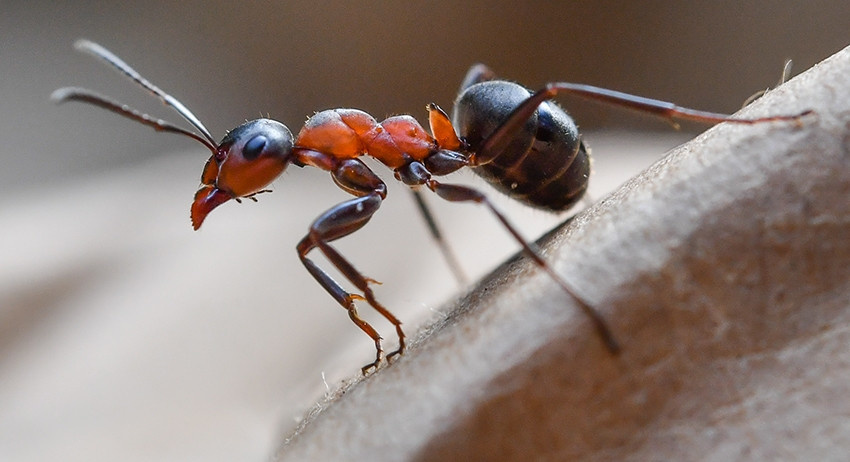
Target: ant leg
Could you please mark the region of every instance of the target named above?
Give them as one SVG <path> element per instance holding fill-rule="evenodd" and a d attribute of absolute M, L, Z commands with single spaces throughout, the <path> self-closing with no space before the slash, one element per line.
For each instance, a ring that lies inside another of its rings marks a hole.
<path fill-rule="evenodd" d="M 415 200 L 421 215 L 425 221 L 428 228 L 432 236 L 459 285 L 464 286 L 467 282 L 467 278 L 453 251 L 449 246 L 442 233 L 434 217 L 421 192 L 417 189 L 410 189 Z"/>
<path fill-rule="evenodd" d="M 614 354 L 618 353 L 620 348 L 603 317 L 592 307 L 579 296 L 575 292 L 551 267 L 533 246 L 525 240 L 519 232 L 497 208 L 489 200 L 484 194 L 466 186 L 442 184 L 434 180 L 427 180 L 426 185 L 439 196 L 449 201 L 456 202 L 473 202 L 485 205 L 494 215 L 521 246 L 524 252 L 531 258 L 533 262 L 546 272 L 550 277 L 556 283 L 577 302 L 582 310 L 590 319 L 608 349 Z"/>
<path fill-rule="evenodd" d="M 356 200 L 349 201 L 356 204 L 353 210 L 349 212 L 354 216 L 361 217 L 361 221 L 356 228 L 349 230 L 339 229 L 345 233 L 339 236 L 346 235 L 363 226 L 377 209 L 381 202 L 386 196 L 386 186 L 380 178 L 359 159 L 346 159 L 339 162 L 332 172 L 332 176 L 336 185 L 354 195 L 365 197 L 376 197 L 374 210 L 360 205 Z M 373 292 L 369 286 L 369 282 L 378 283 L 375 280 L 365 277 L 334 249 L 321 240 L 317 245 L 333 264 L 359 289 L 363 292 L 366 301 L 387 320 L 394 325 L 399 341 L 399 348 L 387 356 L 388 359 L 402 353 L 406 346 L 404 333 L 401 326 L 401 322 L 392 313 L 376 300 Z"/>
<path fill-rule="evenodd" d="M 468 164 L 467 157 L 457 152 L 462 146 L 462 142 L 458 137 L 446 113 L 434 103 L 430 103 L 426 107 L 429 113 L 429 122 L 432 133 L 440 149 L 428 158 L 436 161 L 431 163 L 433 167 L 436 162 L 436 168 L 441 168 L 447 172 L 456 170 Z M 465 284 L 467 280 L 453 252 L 443 237 L 438 225 L 424 198 L 417 188 L 413 187 L 411 191 L 420 213 L 427 225 L 433 238 L 460 286 Z"/>
<path fill-rule="evenodd" d="M 429 171 L 420 162 L 412 162 L 398 170 L 405 183 L 410 184 L 418 183 L 426 186 L 442 198 L 451 202 L 473 202 L 486 206 L 512 236 L 521 246 L 524 252 L 531 258 L 533 262 L 546 272 L 557 285 L 577 302 L 580 308 L 591 320 L 605 345 L 613 354 L 617 354 L 620 348 L 605 320 L 599 313 L 579 296 L 551 267 L 535 248 L 527 242 L 515 227 L 511 223 L 489 200 L 485 195 L 472 188 L 460 185 L 444 184 L 432 179 Z"/>
<path fill-rule="evenodd" d="M 471 66 L 464 78 L 460 87 L 459 93 L 461 93 L 469 87 L 475 84 L 496 79 L 496 74 L 486 65 L 479 63 Z"/>
<path fill-rule="evenodd" d="M 406 337 L 401 326 L 401 321 L 391 312 L 378 301 L 368 283 L 379 283 L 373 279 L 364 276 L 334 248 L 327 244 L 327 242 L 320 241 L 317 246 L 326 256 L 356 287 L 362 291 L 364 295 L 363 299 L 369 303 L 369 305 L 394 325 L 399 341 L 399 348 L 387 355 L 387 360 L 391 359 L 395 356 L 403 353 L 406 346 Z"/>
<path fill-rule="evenodd" d="M 297 247 L 299 256 L 308 271 L 331 296 L 348 311 L 352 321 L 374 340 L 376 348 L 376 360 L 362 368 L 364 374 L 370 369 L 377 367 L 381 360 L 383 353 L 380 336 L 374 328 L 358 316 L 354 301 L 364 300 L 394 325 L 399 338 L 399 349 L 388 355 L 388 359 L 403 352 L 405 346 L 405 337 L 400 321 L 392 313 L 379 303 L 368 284 L 377 282 L 363 275 L 329 243 L 352 233 L 365 226 L 380 206 L 386 194 L 386 188 L 382 181 L 361 162 L 355 159 L 349 159 L 339 163 L 332 172 L 333 177 L 338 186 L 360 197 L 346 201 L 330 209 L 316 219 L 311 226 L 308 234 L 299 243 Z M 363 295 L 351 294 L 347 292 L 323 270 L 306 256 L 313 248 L 318 248 L 326 257 Z"/>
<path fill-rule="evenodd" d="M 810 109 L 794 115 L 785 115 L 748 119 L 738 119 L 726 114 L 701 111 L 680 106 L 667 102 L 588 85 L 563 82 L 554 82 L 546 85 L 546 87 L 534 93 L 517 107 L 499 127 L 485 139 L 475 156 L 478 163 L 485 163 L 499 155 L 510 143 L 536 111 L 540 104 L 562 93 L 569 94 L 656 115 L 669 121 L 676 127 L 675 119 L 690 120 L 707 124 L 726 122 L 745 124 L 752 124 L 776 121 L 789 121 L 798 122 L 802 118 L 813 113 Z"/>
<path fill-rule="evenodd" d="M 376 358 L 374 362 L 363 367 L 362 371 L 365 375 L 369 369 L 376 368 L 383 357 L 382 338 L 374 328 L 359 316 L 354 301 L 365 297 L 347 292 L 323 270 L 314 263 L 307 255 L 313 248 L 319 248 L 335 266 L 339 267 L 341 261 L 353 271 L 353 267 L 330 246 L 327 242 L 340 238 L 357 230 L 366 224 L 371 216 L 378 208 L 382 199 L 377 195 L 357 198 L 344 202 L 330 209 L 315 220 L 308 234 L 297 245 L 298 256 L 308 271 L 314 278 L 341 306 L 347 310 L 352 321 L 374 341 L 376 349 Z M 349 280 L 349 275 L 342 271 Z"/>

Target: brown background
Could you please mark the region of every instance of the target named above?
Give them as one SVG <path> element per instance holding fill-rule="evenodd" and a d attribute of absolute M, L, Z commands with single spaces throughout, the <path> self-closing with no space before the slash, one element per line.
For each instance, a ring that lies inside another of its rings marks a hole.
<path fill-rule="evenodd" d="M 54 107 L 47 98 L 56 87 L 82 84 L 176 122 L 177 116 L 92 59 L 73 51 L 72 42 L 82 36 L 104 44 L 191 108 L 217 137 L 241 121 L 267 113 L 295 129 L 314 111 L 332 107 L 357 107 L 380 117 L 409 112 L 423 121 L 428 101 L 450 107 L 460 80 L 471 62 L 485 61 L 504 76 L 533 87 L 554 79 L 595 84 L 710 110 L 733 111 L 752 93 L 775 83 L 787 57 L 799 72 L 847 45 L 850 21 L 845 2 L 713 2 L 698 6 L 674 2 L 501 3 L 497 2 L 293 2 L 240 4 L 231 1 L 129 4 L 110 2 L 4 2 L 0 10 L 0 356 L 0 460 L 242 460 L 266 458 L 299 416 L 327 389 L 352 374 L 374 353 L 370 344 L 302 269 L 292 249 L 313 217 L 345 196 L 320 172 L 292 169 L 259 204 L 221 207 L 198 234 L 191 231 L 186 214 L 206 153 L 190 140 L 160 134 L 92 108 L 75 105 Z M 367 229 L 339 245 L 365 273 L 384 282 L 377 296 L 400 315 L 411 333 L 457 290 L 405 197 L 391 184 L 391 198 Z M 595 199 L 687 137 L 654 120 L 565 100 L 585 131 L 596 160 L 591 194 Z M 517 248 L 482 210 L 438 204 L 438 211 L 469 274 L 479 276 Z M 529 237 L 564 217 L 512 209 L 511 216 Z M 641 129 L 623 136 L 603 130 Z"/>
<path fill-rule="evenodd" d="M 485 61 L 506 77 L 533 87 L 554 79 L 594 84 L 717 111 L 735 110 L 750 94 L 776 82 L 784 59 L 792 58 L 798 71 L 807 68 L 846 45 L 850 21 L 844 1 L 781 2 L 706 2 L 696 5 L 673 2 L 447 2 L 370 2 L 308 1 L 235 3 L 190 1 L 175 7 L 172 2 L 123 3 L 86 1 L 68 3 L 4 1 L 0 23 L 0 160 L 0 184 L 4 192 L 36 189 L 54 180 L 133 162 L 185 142 L 166 136 L 158 136 L 93 110 L 55 110 L 46 98 L 54 88 L 67 85 L 90 86 L 148 110 L 159 109 L 139 92 L 86 57 L 73 53 L 71 43 L 82 36 L 102 43 L 136 66 L 142 73 L 184 101 L 217 137 L 240 121 L 268 113 L 294 128 L 310 113 L 330 107 L 358 107 L 380 117 L 398 112 L 424 116 L 424 105 L 432 101 L 449 108 L 462 75 L 472 62 Z M 580 105 L 572 110 L 586 129 L 607 125 L 617 115 Z M 653 123 L 647 127 L 663 130 L 665 125 Z"/>

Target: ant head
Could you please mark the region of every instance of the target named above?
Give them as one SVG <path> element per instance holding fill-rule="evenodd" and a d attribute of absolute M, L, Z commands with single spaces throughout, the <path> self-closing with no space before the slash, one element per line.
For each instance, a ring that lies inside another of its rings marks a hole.
<path fill-rule="evenodd" d="M 191 217 L 194 228 L 198 229 L 209 212 L 214 208 L 232 198 L 250 197 L 259 192 L 282 173 L 292 158 L 293 139 L 290 130 L 279 122 L 269 119 L 257 119 L 243 124 L 229 132 L 220 143 L 206 164 L 201 177 L 202 186 L 196 194 L 191 210 Z"/>
<path fill-rule="evenodd" d="M 207 129 L 193 113 L 177 99 L 166 93 L 146 79 L 112 52 L 93 42 L 79 39 L 74 45 L 78 50 L 92 55 L 118 71 L 170 107 L 194 127 L 195 131 L 188 130 L 136 110 L 86 89 L 69 87 L 56 90 L 51 97 L 54 102 L 77 101 L 95 105 L 160 131 L 175 133 L 194 139 L 213 152 L 202 173 L 202 186 L 196 193 L 191 209 L 193 228 L 198 229 L 208 213 L 217 206 L 231 199 L 254 196 L 279 175 L 290 161 L 293 147 L 293 138 L 288 128 L 279 122 L 268 119 L 259 119 L 247 122 L 234 129 L 217 145 Z"/>

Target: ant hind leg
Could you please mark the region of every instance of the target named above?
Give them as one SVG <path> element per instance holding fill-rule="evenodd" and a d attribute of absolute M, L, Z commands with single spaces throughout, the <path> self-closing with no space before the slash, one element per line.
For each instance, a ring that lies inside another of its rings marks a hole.
<path fill-rule="evenodd" d="M 486 206 L 538 267 L 545 271 L 560 288 L 576 301 L 580 308 L 593 322 L 594 326 L 605 345 L 612 354 L 619 353 L 620 347 L 608 325 L 600 313 L 581 298 L 552 268 L 534 247 L 526 240 L 506 217 L 492 203 L 484 194 L 472 188 L 463 185 L 445 184 L 432 179 L 429 171 L 420 162 L 413 162 L 397 170 L 405 183 L 412 186 L 417 184 L 426 186 L 442 198 L 451 202 L 473 202 Z"/>

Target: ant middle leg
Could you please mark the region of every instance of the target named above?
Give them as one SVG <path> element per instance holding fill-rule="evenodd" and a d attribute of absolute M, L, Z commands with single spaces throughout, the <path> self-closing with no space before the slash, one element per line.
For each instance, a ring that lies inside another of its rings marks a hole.
<path fill-rule="evenodd" d="M 417 189 L 411 189 L 411 193 L 417 205 L 419 211 L 429 230 L 432 237 L 459 285 L 464 286 L 467 282 L 467 278 L 455 254 L 449 246 L 431 210 L 421 192 Z"/>

